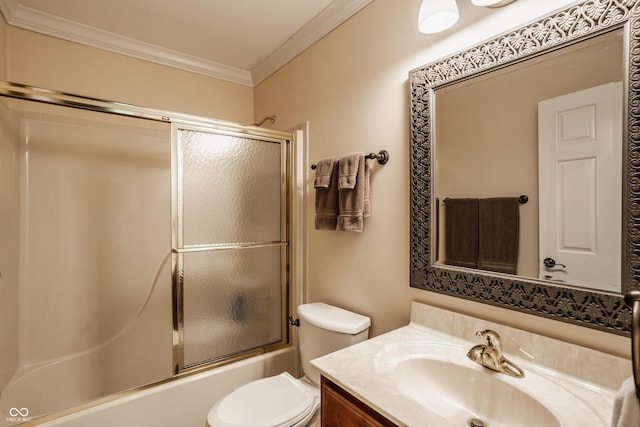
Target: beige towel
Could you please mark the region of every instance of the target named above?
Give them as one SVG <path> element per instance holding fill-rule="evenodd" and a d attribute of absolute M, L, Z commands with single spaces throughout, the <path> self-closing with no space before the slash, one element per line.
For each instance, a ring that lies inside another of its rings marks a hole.
<path fill-rule="evenodd" d="M 364 153 L 357 152 L 348 154 L 340 158 L 339 164 L 338 190 L 349 189 L 355 189 L 357 180 L 357 175 L 361 158 L 364 162 Z"/>
<path fill-rule="evenodd" d="M 316 171 L 314 183 L 314 188 L 319 189 L 328 189 L 330 185 L 331 180 L 331 176 L 333 172 L 337 159 L 333 158 L 329 159 L 324 159 L 319 161 L 316 166 Z"/>
<path fill-rule="evenodd" d="M 316 178 L 314 184 L 316 189 L 315 208 L 315 229 L 320 230 L 335 230 L 338 222 L 339 204 L 338 179 L 338 165 L 336 159 L 330 159 L 319 161 L 316 170 Z"/>
<path fill-rule="evenodd" d="M 364 153 L 351 153 L 339 159 L 339 206 L 338 229 L 342 231 L 350 231 L 361 232 L 363 229 L 363 220 L 366 210 L 366 216 L 370 215 L 369 184 L 369 178 L 370 170 L 365 160 Z M 355 170 L 355 181 L 353 178 L 354 164 L 358 164 Z"/>
<path fill-rule="evenodd" d="M 634 378 L 631 377 L 624 381 L 614 397 L 614 402 L 611 423 L 611 427 L 635 427 L 640 426 L 640 401 L 636 393 L 636 388 Z"/>

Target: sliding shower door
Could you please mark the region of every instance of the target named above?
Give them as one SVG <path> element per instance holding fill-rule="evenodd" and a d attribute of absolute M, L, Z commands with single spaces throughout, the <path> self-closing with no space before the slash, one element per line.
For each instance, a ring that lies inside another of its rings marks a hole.
<path fill-rule="evenodd" d="M 173 242 L 176 341 L 174 341 L 176 372 L 285 342 L 286 338 L 285 314 L 287 249 L 286 208 L 286 175 L 288 140 L 252 135 L 217 129 L 174 125 L 172 135 L 174 155 L 174 222 L 175 230 Z"/>

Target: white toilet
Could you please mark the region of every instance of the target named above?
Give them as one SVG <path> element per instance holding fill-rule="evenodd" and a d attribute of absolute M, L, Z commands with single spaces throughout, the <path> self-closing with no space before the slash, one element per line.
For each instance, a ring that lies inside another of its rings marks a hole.
<path fill-rule="evenodd" d="M 314 415 L 320 404 L 320 372 L 310 364 L 311 360 L 367 339 L 370 325 L 370 318 L 336 307 L 322 303 L 311 303 L 298 306 L 298 315 L 300 320 L 299 337 L 299 348 L 304 376 L 298 380 L 286 373 L 254 381 L 240 387 L 214 404 L 207 416 L 207 422 L 209 427 L 301 427 L 306 425 Z"/>

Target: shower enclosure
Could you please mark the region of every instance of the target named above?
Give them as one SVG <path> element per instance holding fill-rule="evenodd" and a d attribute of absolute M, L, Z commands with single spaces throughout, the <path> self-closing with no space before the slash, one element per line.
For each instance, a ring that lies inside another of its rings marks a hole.
<path fill-rule="evenodd" d="M 222 358 L 266 345 L 280 342 L 286 334 L 286 324 L 283 320 L 287 258 L 286 189 L 287 181 L 284 166 L 287 162 L 286 144 L 275 138 L 255 137 L 234 132 L 223 132 L 174 124 L 173 135 L 177 174 L 175 221 L 178 231 L 173 234 L 178 297 L 177 314 L 179 337 L 179 370 Z"/>
<path fill-rule="evenodd" d="M 14 425 L 144 385 L 172 379 L 196 367 L 203 368 L 287 344 L 288 204 L 290 134 L 84 98 L 0 82 L 0 172 L 0 425 Z"/>

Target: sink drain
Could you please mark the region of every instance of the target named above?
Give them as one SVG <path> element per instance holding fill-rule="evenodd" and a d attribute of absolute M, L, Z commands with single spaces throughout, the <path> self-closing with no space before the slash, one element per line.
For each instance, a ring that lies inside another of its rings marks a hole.
<path fill-rule="evenodd" d="M 481 420 L 476 418 L 473 418 L 469 420 L 469 427 L 486 427 L 485 423 Z"/>

